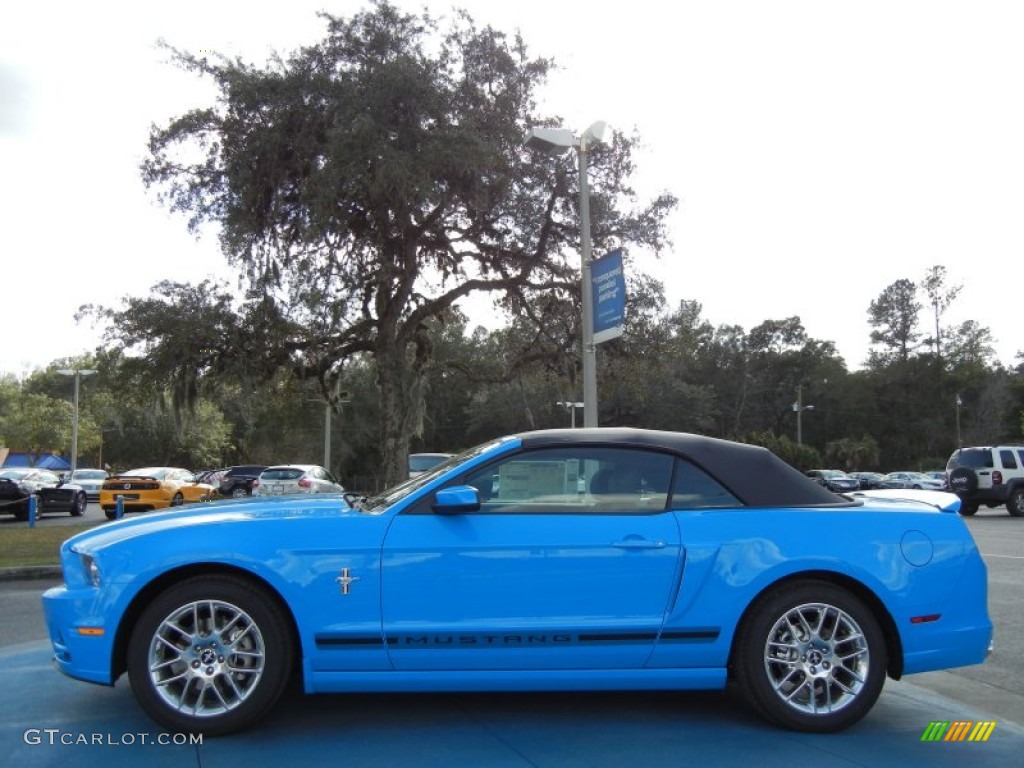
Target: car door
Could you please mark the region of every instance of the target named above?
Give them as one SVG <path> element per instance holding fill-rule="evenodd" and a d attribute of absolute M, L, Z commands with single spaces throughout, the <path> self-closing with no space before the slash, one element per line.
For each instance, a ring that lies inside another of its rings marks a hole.
<path fill-rule="evenodd" d="M 678 522 L 665 509 L 672 468 L 672 457 L 642 450 L 571 446 L 523 451 L 476 470 L 448 484 L 475 486 L 482 500 L 478 510 L 453 514 L 436 513 L 431 506 L 432 494 L 394 519 L 383 544 L 382 602 L 384 630 L 392 663 L 401 670 L 632 668 L 642 666 L 651 653 L 682 570 Z"/>

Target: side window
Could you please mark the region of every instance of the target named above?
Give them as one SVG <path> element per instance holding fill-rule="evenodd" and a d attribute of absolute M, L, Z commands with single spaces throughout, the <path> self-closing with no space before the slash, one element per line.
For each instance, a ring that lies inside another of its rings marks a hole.
<path fill-rule="evenodd" d="M 742 503 L 712 477 L 688 461 L 681 460 L 677 462 L 669 508 L 675 510 L 739 507 Z"/>
<path fill-rule="evenodd" d="M 1004 469 L 1016 469 L 1018 466 L 1013 451 L 1008 449 L 1002 449 L 1000 452 L 1000 459 Z"/>
<path fill-rule="evenodd" d="M 519 453 L 472 472 L 459 482 L 477 488 L 481 499 L 481 513 L 505 514 L 650 514 L 665 511 L 673 459 L 667 455 L 642 450 L 580 446 L 543 449 Z"/>

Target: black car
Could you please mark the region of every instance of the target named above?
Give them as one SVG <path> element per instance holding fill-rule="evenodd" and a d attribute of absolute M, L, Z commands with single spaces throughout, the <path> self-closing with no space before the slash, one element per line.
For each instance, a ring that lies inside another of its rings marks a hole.
<path fill-rule="evenodd" d="M 242 465 L 231 467 L 224 471 L 220 478 L 218 490 L 221 495 L 235 498 L 239 498 L 252 495 L 252 487 L 253 483 L 267 466 L 263 465 Z"/>
<path fill-rule="evenodd" d="M 806 474 L 831 491 L 838 494 L 848 493 L 860 490 L 860 484 L 858 480 L 839 470 L 823 469 L 818 470 L 809 470 Z"/>
<path fill-rule="evenodd" d="M 36 513 L 62 512 L 78 517 L 84 514 L 88 502 L 86 492 L 80 485 L 63 482 L 59 476 L 49 470 L 26 468 L 8 468 L 0 471 L 0 513 L 13 514 L 18 521 L 28 521 L 30 500 L 34 495 L 37 500 Z"/>
<path fill-rule="evenodd" d="M 891 488 L 892 486 L 885 482 L 883 474 L 876 472 L 850 472 L 849 476 L 857 480 L 861 490 L 874 490 Z"/>

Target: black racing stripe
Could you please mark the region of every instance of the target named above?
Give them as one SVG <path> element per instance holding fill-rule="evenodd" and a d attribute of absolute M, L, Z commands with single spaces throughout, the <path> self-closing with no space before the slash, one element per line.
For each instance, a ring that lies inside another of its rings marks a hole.
<path fill-rule="evenodd" d="M 368 636 L 364 637 L 356 636 L 316 636 L 315 641 L 318 648 L 363 648 L 376 646 L 383 647 L 382 637 L 378 636 Z"/>
<path fill-rule="evenodd" d="M 716 628 L 699 628 L 701 629 L 666 631 L 662 633 L 660 637 L 660 641 L 665 642 L 694 642 L 709 641 L 717 639 L 720 634 L 720 629 Z"/>
<path fill-rule="evenodd" d="M 595 633 L 582 634 L 577 637 L 580 643 L 618 643 L 641 642 L 653 642 L 657 637 L 657 633 Z"/>
<path fill-rule="evenodd" d="M 333 650 L 383 648 L 385 644 L 391 648 L 412 650 L 421 649 L 519 648 L 547 648 L 571 645 L 623 644 L 665 642 L 704 642 L 716 640 L 721 632 L 716 628 L 696 628 L 689 630 L 673 630 L 659 634 L 652 632 L 637 632 L 629 633 L 617 632 L 576 634 L 567 632 L 506 631 L 487 633 L 406 633 L 389 635 L 385 640 L 378 636 L 366 636 L 322 635 L 315 638 L 317 648 Z"/>

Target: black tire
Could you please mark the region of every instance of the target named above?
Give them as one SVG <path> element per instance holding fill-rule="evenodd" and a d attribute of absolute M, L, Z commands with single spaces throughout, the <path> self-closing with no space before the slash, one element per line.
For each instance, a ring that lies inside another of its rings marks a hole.
<path fill-rule="evenodd" d="M 276 600 L 262 588 L 236 576 L 195 576 L 162 592 L 146 607 L 132 630 L 127 653 L 127 666 L 132 691 L 145 711 L 169 731 L 221 735 L 249 727 L 268 712 L 286 688 L 293 668 L 294 645 L 288 630 L 289 621 Z M 217 627 L 231 631 L 227 637 L 218 633 Z"/>
<path fill-rule="evenodd" d="M 878 621 L 862 601 L 848 591 L 826 582 L 808 580 L 786 585 L 764 594 L 749 611 L 738 631 L 734 647 L 733 664 L 736 681 L 753 708 L 775 724 L 798 731 L 822 733 L 840 731 L 859 721 L 871 709 L 881 692 L 886 675 L 887 649 Z M 803 633 L 794 636 L 794 629 Z"/>
<path fill-rule="evenodd" d="M 957 467 L 949 473 L 949 487 L 951 491 L 959 495 L 972 494 L 978 490 L 978 476 L 974 469 L 967 467 Z"/>
<path fill-rule="evenodd" d="M 962 501 L 959 510 L 960 515 L 965 516 L 974 516 L 978 510 L 978 505 L 977 503 Z"/>
<path fill-rule="evenodd" d="M 13 514 L 16 520 L 22 522 L 27 522 L 29 517 L 29 509 L 27 504 L 24 506 L 15 506 L 14 509 Z M 38 520 L 38 513 L 37 518 Z"/>
<path fill-rule="evenodd" d="M 1016 487 L 1011 491 L 1006 503 L 1006 507 L 1010 515 L 1017 517 L 1024 516 L 1024 487 Z"/>
<path fill-rule="evenodd" d="M 87 496 L 83 493 L 79 493 L 75 495 L 70 508 L 70 515 L 74 517 L 80 517 L 84 515 L 87 505 Z"/>
<path fill-rule="evenodd" d="M 104 508 L 103 510 L 105 515 L 108 520 L 112 520 L 116 519 L 116 509 L 112 509 Z"/>
<path fill-rule="evenodd" d="M 182 506 L 184 503 L 184 496 L 179 492 L 173 496 L 169 506 L 173 507 Z"/>
<path fill-rule="evenodd" d="M 233 498 L 243 498 L 249 495 L 245 487 L 243 486 L 237 486 L 231 490 L 230 496 Z"/>

